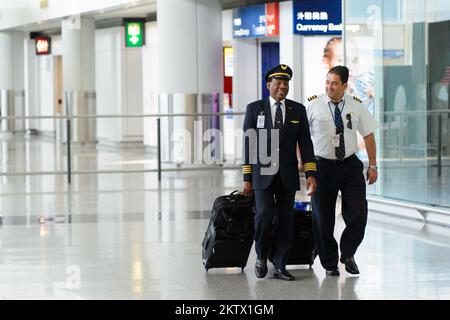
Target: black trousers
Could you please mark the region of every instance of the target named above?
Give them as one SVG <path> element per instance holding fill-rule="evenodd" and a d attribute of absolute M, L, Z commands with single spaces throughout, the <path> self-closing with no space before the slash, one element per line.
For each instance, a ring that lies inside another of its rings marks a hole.
<path fill-rule="evenodd" d="M 275 267 L 281 269 L 285 268 L 288 257 L 289 250 L 293 239 L 294 217 L 293 211 L 295 195 L 296 190 L 286 190 L 283 185 L 279 173 L 277 173 L 268 189 L 260 190 L 254 190 L 256 209 L 255 218 L 255 248 L 258 259 L 267 259 L 269 248 L 271 246 L 273 227 L 273 221 L 276 216 L 278 224 L 276 232 L 273 236 L 275 241 L 275 246 L 272 248 L 273 252 L 273 262 Z"/>
<path fill-rule="evenodd" d="M 353 256 L 364 237 L 365 229 L 367 222 L 367 213 L 366 186 L 363 171 L 363 164 L 355 155 L 341 163 L 332 163 L 318 159 L 317 164 L 318 173 L 317 182 L 317 191 L 312 198 L 313 218 L 313 230 L 315 241 L 318 247 L 318 251 L 321 263 L 325 269 L 338 266 L 338 245 L 334 235 L 336 202 L 338 191 L 341 191 L 342 201 L 342 215 L 346 226 L 341 236 L 340 244 L 341 256 L 346 257 Z"/>

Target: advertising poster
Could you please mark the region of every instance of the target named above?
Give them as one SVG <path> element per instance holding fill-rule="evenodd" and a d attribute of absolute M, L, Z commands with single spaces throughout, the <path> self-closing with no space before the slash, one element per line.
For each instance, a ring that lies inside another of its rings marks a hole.
<path fill-rule="evenodd" d="M 267 4 L 257 5 L 248 7 L 238 8 L 233 10 L 233 38 L 247 38 L 266 37 L 279 36 L 279 3 L 269 3 Z"/>
<path fill-rule="evenodd" d="M 328 70 L 337 65 L 344 65 L 342 36 L 329 36 L 316 36 L 304 38 L 304 47 L 303 64 L 304 68 L 303 95 L 302 101 L 306 103 L 308 97 L 325 93 L 325 81 Z M 346 65 L 349 68 L 350 74 L 347 93 L 357 97 L 363 101 L 363 104 L 373 115 L 374 111 L 374 97 L 373 89 L 374 85 L 373 66 L 373 49 L 371 46 L 372 41 L 368 41 L 365 37 L 352 37 L 350 34 L 347 38 L 346 56 L 347 54 Z M 362 137 L 358 137 L 360 150 L 365 150 Z M 360 155 L 366 155 L 363 151 Z"/>

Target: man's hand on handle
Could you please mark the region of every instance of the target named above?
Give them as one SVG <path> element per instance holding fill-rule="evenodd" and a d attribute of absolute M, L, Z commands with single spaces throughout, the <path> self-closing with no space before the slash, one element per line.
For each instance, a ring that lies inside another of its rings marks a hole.
<path fill-rule="evenodd" d="M 249 181 L 244 181 L 242 193 L 246 196 L 251 196 L 253 191 L 252 188 L 252 183 Z"/>
<path fill-rule="evenodd" d="M 317 189 L 317 185 L 315 177 L 310 176 L 310 177 L 307 178 L 306 183 L 307 192 L 307 196 L 311 196 L 314 195 Z"/>

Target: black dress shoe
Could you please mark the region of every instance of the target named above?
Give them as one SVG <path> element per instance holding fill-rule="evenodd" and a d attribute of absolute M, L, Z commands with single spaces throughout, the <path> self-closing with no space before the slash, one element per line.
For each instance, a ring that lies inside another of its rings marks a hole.
<path fill-rule="evenodd" d="M 335 268 L 330 268 L 326 269 L 326 275 L 331 276 L 339 276 L 340 274 L 339 270 L 336 266 Z"/>
<path fill-rule="evenodd" d="M 258 279 L 259 278 L 264 278 L 266 275 L 268 271 L 266 260 L 267 259 L 257 259 L 255 265 L 255 273 Z"/>
<path fill-rule="evenodd" d="M 351 274 L 358 274 L 360 273 L 357 265 L 355 261 L 353 256 L 347 258 L 341 257 L 340 260 L 345 266 L 346 271 L 350 273 Z"/>
<path fill-rule="evenodd" d="M 287 281 L 291 281 L 295 280 L 295 277 L 291 274 L 285 269 L 276 269 L 278 268 L 274 269 L 273 277 L 277 279 L 285 280 Z"/>

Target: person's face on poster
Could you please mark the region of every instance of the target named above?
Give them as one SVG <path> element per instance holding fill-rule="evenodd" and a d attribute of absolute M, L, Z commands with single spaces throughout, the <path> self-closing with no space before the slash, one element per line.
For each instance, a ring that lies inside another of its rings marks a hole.
<path fill-rule="evenodd" d="M 343 57 L 342 41 L 339 39 L 337 39 L 328 44 L 327 49 L 327 53 L 325 57 L 324 55 L 323 62 L 326 65 L 327 71 L 334 67 L 338 65 L 343 65 L 344 60 Z"/>
<path fill-rule="evenodd" d="M 344 65 L 343 47 L 341 38 L 337 38 L 330 42 L 327 47 L 327 55 L 323 59 L 323 63 L 326 65 L 327 71 L 336 66 L 340 65 Z M 349 69 L 349 81 L 353 80 L 353 74 L 358 75 L 360 71 L 359 59 L 358 55 L 358 49 L 353 39 L 349 38 L 347 42 L 346 52 L 347 58 L 346 65 Z"/>

